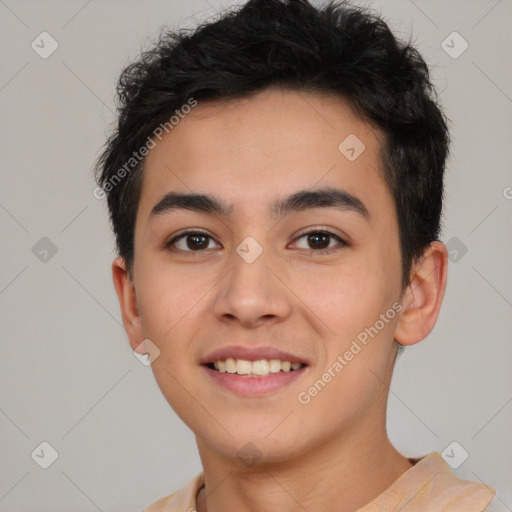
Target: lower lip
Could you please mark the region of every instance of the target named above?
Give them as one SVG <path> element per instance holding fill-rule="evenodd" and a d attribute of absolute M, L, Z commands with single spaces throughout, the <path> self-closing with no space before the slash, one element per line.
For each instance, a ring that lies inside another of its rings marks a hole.
<path fill-rule="evenodd" d="M 243 396 L 255 396 L 269 394 L 278 390 L 290 384 L 304 374 L 307 367 L 306 365 L 297 370 L 286 372 L 272 373 L 266 376 L 258 377 L 249 377 L 217 371 L 203 365 L 202 367 L 215 383 L 233 392 Z"/>

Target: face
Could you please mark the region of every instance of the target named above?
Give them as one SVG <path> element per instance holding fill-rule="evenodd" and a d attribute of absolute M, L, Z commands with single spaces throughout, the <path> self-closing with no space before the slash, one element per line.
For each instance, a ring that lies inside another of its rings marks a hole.
<path fill-rule="evenodd" d="M 199 103 L 147 156 L 135 230 L 134 285 L 138 315 L 139 338 L 131 332 L 132 349 L 147 337 L 161 352 L 151 366 L 164 397 L 202 443 L 222 457 L 234 459 L 249 441 L 264 460 L 275 462 L 303 454 L 312 447 L 357 431 L 383 415 L 386 399 L 381 380 L 391 373 L 394 357 L 393 339 L 401 296 L 401 263 L 397 221 L 393 199 L 384 181 L 379 155 L 381 140 L 374 129 L 357 117 L 342 98 L 268 89 L 244 100 Z M 213 367 L 219 359 L 225 370 L 265 374 L 268 366 L 277 372 L 258 377 L 220 372 Z M 168 193 L 207 196 L 212 200 L 172 196 Z M 288 373 L 286 360 L 303 365 Z"/>

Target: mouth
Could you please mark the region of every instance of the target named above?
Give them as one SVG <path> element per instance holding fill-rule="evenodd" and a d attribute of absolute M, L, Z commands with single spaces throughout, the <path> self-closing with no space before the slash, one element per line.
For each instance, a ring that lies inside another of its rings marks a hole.
<path fill-rule="evenodd" d="M 201 366 L 210 382 L 223 389 L 240 396 L 248 397 L 267 396 L 278 392 L 283 389 L 287 389 L 297 380 L 306 375 L 310 362 L 306 357 L 281 350 L 275 346 L 264 346 L 230 345 L 215 350 L 206 355 L 200 362 Z"/>
<path fill-rule="evenodd" d="M 229 374 L 247 378 L 261 378 L 271 375 L 294 372 L 308 366 L 304 363 L 293 363 L 287 360 L 273 359 L 260 359 L 252 361 L 245 359 L 238 359 L 229 357 L 225 359 L 221 359 L 207 363 L 204 366 L 216 372 Z"/>

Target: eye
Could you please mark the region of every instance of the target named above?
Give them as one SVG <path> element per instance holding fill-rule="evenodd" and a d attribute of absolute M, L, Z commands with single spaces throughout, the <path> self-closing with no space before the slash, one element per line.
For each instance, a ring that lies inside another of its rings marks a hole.
<path fill-rule="evenodd" d="M 299 248 L 320 254 L 328 253 L 337 250 L 349 245 L 343 239 L 333 233 L 326 230 L 320 230 L 316 229 L 302 234 L 296 240 L 306 239 L 302 247 L 298 244 Z M 212 248 L 209 242 L 213 242 L 218 245 L 210 235 L 200 231 L 185 231 L 173 238 L 164 245 L 166 249 L 183 251 L 184 252 L 200 252 Z M 337 241 L 337 245 L 332 243 Z"/>
<path fill-rule="evenodd" d="M 205 233 L 198 231 L 186 231 L 175 237 L 165 244 L 165 248 L 169 249 L 172 247 L 185 252 L 198 252 L 210 248 L 210 241 L 214 241 L 213 238 Z"/>
<path fill-rule="evenodd" d="M 348 245 L 345 241 L 335 234 L 325 230 L 315 230 L 304 233 L 296 239 L 298 240 L 305 239 L 305 244 L 299 248 L 322 254 L 338 250 Z M 339 245 L 332 245 L 331 242 L 335 242 L 337 241 Z"/>

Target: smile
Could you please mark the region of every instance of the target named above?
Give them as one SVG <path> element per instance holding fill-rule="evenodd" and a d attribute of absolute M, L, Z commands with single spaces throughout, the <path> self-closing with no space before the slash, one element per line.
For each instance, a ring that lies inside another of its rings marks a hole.
<path fill-rule="evenodd" d="M 214 363 L 203 364 L 202 368 L 213 383 L 223 389 L 240 396 L 249 397 L 268 396 L 290 385 L 308 370 L 308 365 L 272 359 L 251 361 L 240 359 L 228 358 L 224 360 L 218 360 Z"/>
<path fill-rule="evenodd" d="M 253 361 L 229 357 L 224 360 L 218 360 L 207 365 L 210 369 L 216 370 L 221 373 L 235 374 L 247 377 L 260 377 L 283 372 L 287 373 L 298 370 L 306 365 L 299 363 L 291 363 L 290 361 L 275 359 L 262 359 Z"/>

